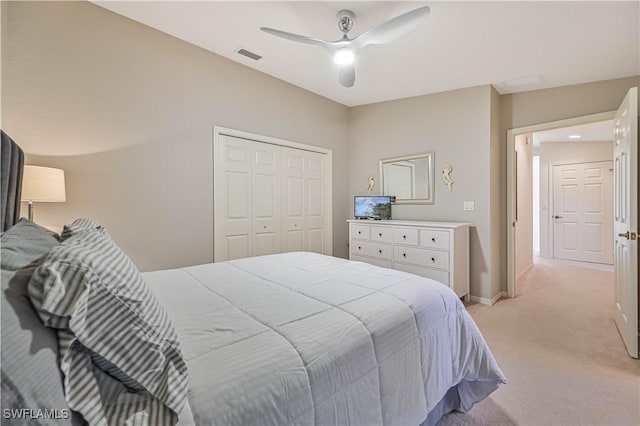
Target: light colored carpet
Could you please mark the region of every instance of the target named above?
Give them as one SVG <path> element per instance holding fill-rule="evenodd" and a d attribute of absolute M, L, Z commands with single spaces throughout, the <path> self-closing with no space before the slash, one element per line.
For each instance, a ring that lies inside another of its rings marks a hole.
<path fill-rule="evenodd" d="M 614 294 L 613 273 L 608 270 L 580 267 L 573 264 L 538 258 L 536 266 L 518 282 L 519 295 L 514 299 L 502 299 L 492 307 L 476 304 L 469 305 L 468 310 L 478 325 L 505 375 L 508 382 L 466 414 L 452 413 L 442 418 L 437 426 L 471 425 L 640 425 L 640 362 L 628 356 L 614 322 Z"/>

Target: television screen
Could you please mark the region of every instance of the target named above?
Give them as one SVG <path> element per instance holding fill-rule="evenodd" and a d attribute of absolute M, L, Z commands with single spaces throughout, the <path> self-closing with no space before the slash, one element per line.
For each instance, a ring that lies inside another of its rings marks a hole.
<path fill-rule="evenodd" d="M 354 196 L 354 217 L 357 219 L 382 219 L 386 220 L 391 219 L 391 204 L 394 197 L 390 196 Z"/>

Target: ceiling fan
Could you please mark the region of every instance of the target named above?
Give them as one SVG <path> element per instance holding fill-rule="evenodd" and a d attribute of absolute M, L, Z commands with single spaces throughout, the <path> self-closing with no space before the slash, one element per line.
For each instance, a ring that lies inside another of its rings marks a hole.
<path fill-rule="evenodd" d="M 339 75 L 340 84 L 345 87 L 353 87 L 355 80 L 355 68 L 354 63 L 357 55 L 366 45 L 390 43 L 404 36 L 414 29 L 430 11 L 430 7 L 424 6 L 405 13 L 393 18 L 378 26 L 354 38 L 349 38 L 348 34 L 353 27 L 356 16 L 351 10 L 342 10 L 337 13 L 338 26 L 343 35 L 341 39 L 334 41 L 327 41 L 261 26 L 261 30 L 275 36 L 297 42 L 320 46 L 328 50 L 333 56 L 335 62 L 340 66 Z"/>

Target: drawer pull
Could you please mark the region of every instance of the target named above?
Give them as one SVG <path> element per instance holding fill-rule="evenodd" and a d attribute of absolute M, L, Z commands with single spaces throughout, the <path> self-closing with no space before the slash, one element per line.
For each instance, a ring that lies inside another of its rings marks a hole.
<path fill-rule="evenodd" d="M 378 250 L 380 254 L 382 254 L 382 250 L 380 249 Z"/>
<path fill-rule="evenodd" d="M 263 228 L 266 229 L 267 229 L 267 225 L 264 225 Z"/>
<path fill-rule="evenodd" d="M 359 236 L 362 232 L 360 231 L 358 231 Z"/>
<path fill-rule="evenodd" d="M 408 237 L 405 235 L 403 235 L 403 239 L 406 239 Z"/>
<path fill-rule="evenodd" d="M 379 237 L 382 237 L 382 233 L 379 233 Z"/>
<path fill-rule="evenodd" d="M 435 237 L 432 237 L 431 239 L 434 244 L 436 241 Z"/>
<path fill-rule="evenodd" d="M 435 258 L 433 257 L 432 256 L 431 261 L 435 263 Z"/>
<path fill-rule="evenodd" d="M 406 257 L 406 253 L 403 253 L 403 257 L 407 258 Z"/>

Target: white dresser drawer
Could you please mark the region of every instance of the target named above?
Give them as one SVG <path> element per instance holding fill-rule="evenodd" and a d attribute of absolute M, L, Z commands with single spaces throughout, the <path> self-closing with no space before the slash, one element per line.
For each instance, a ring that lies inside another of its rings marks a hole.
<path fill-rule="evenodd" d="M 393 228 L 373 227 L 370 233 L 370 241 L 376 241 L 390 243 L 393 241 Z"/>
<path fill-rule="evenodd" d="M 435 269 L 410 265 L 405 264 L 395 263 L 393 268 L 395 269 L 429 278 L 437 281 L 449 286 L 449 272 Z"/>
<path fill-rule="evenodd" d="M 376 243 L 361 241 L 353 241 L 351 247 L 351 254 L 358 256 L 365 256 L 388 260 L 390 261 L 392 258 L 392 246 L 386 244 Z"/>
<path fill-rule="evenodd" d="M 420 230 L 420 246 L 430 248 L 442 249 L 447 250 L 450 248 L 450 234 L 448 231 L 436 230 Z"/>
<path fill-rule="evenodd" d="M 448 252 L 409 247 L 402 247 L 394 246 L 394 262 L 400 262 L 448 270 L 449 268 L 449 254 Z"/>
<path fill-rule="evenodd" d="M 393 240 L 395 244 L 412 245 L 418 246 L 418 229 L 402 228 L 394 228 L 393 233 Z"/>
<path fill-rule="evenodd" d="M 366 225 L 351 224 L 351 238 L 363 240 L 369 240 L 370 236 L 370 227 Z"/>
<path fill-rule="evenodd" d="M 386 260 L 374 258 L 361 257 L 356 255 L 351 255 L 350 260 L 363 262 L 382 267 L 391 269 L 392 267 L 392 263 L 390 260 Z"/>

